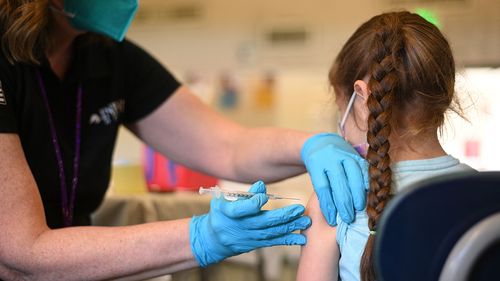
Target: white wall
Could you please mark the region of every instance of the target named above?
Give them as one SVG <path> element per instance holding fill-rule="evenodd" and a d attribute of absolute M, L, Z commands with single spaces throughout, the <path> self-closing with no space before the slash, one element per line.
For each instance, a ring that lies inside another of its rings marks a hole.
<path fill-rule="evenodd" d="M 445 132 L 442 138 L 445 150 L 469 165 L 480 170 L 500 170 L 500 151 L 498 147 L 500 142 L 500 135 L 497 131 L 500 124 L 500 89 L 497 82 L 500 81 L 500 68 L 470 68 L 461 72 L 457 77 L 457 92 L 464 108 L 464 115 L 465 119 L 455 114 L 450 113 Z M 467 144 L 476 144 L 478 149 L 477 153 L 467 153 Z"/>
<path fill-rule="evenodd" d="M 172 68 L 199 67 L 207 69 L 231 67 L 246 68 L 271 66 L 276 67 L 324 68 L 328 66 L 332 58 L 355 28 L 372 16 L 381 12 L 405 8 L 412 11 L 419 7 L 433 11 L 442 23 L 442 30 L 449 38 L 456 53 L 457 61 L 467 64 L 500 63 L 500 0 L 436 0 L 432 1 L 382 0 L 362 0 L 348 1 L 314 0 L 307 1 L 297 0 L 276 0 L 272 1 L 258 0 L 249 1 L 241 0 L 142 0 L 139 15 L 131 30 L 129 35 L 140 42 L 156 54 Z M 307 44 L 299 47 L 269 48 L 263 39 L 263 33 L 271 27 L 283 27 L 304 26 L 312 36 Z M 169 15 L 174 8 L 192 5 L 199 7 L 199 18 L 190 20 L 173 20 Z M 245 48 L 252 54 L 251 58 L 246 64 L 238 60 L 238 52 Z"/>

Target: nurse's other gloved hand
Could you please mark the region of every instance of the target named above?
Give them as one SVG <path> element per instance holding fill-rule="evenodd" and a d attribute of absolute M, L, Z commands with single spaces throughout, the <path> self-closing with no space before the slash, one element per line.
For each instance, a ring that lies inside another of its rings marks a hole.
<path fill-rule="evenodd" d="M 338 211 L 341 219 L 347 223 L 351 223 L 355 219 L 355 210 L 363 210 L 366 205 L 366 192 L 368 188 L 368 164 L 366 160 L 358 154 L 354 148 L 339 135 L 330 133 L 322 133 L 310 137 L 304 144 L 301 151 L 301 156 L 304 163 L 311 178 L 313 186 L 320 203 L 320 207 L 325 218 L 329 225 L 334 226 L 337 224 L 336 217 Z"/>
<path fill-rule="evenodd" d="M 306 238 L 301 234 L 294 234 L 293 231 L 307 229 L 311 223 L 310 217 L 303 216 L 305 208 L 301 205 L 296 204 L 282 208 L 262 211 L 261 208 L 268 200 L 264 183 L 260 181 L 253 184 L 249 191 L 258 193 L 248 199 L 241 199 L 232 202 L 226 200 L 222 197 L 212 199 L 210 213 L 200 216 L 194 216 L 190 223 L 190 242 L 192 251 L 195 258 L 202 267 L 219 262 L 228 257 L 251 251 L 258 248 L 280 245 L 302 245 L 306 244 Z"/>

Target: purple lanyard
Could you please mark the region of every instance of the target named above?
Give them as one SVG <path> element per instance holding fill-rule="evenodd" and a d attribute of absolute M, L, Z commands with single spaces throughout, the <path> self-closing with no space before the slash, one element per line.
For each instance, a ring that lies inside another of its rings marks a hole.
<path fill-rule="evenodd" d="M 72 226 L 73 214 L 76 191 L 78 180 L 78 175 L 80 159 L 81 133 L 82 98 L 83 92 L 81 84 L 78 85 L 77 92 L 76 112 L 75 137 L 75 154 L 73 160 L 73 173 L 72 184 L 69 198 L 66 184 L 66 180 L 61 150 L 59 143 L 51 110 L 48 100 L 45 85 L 40 73 L 37 69 L 37 77 L 43 101 L 47 111 L 52 141 L 57 160 L 59 175 L 63 217 L 64 217 L 64 226 Z"/>

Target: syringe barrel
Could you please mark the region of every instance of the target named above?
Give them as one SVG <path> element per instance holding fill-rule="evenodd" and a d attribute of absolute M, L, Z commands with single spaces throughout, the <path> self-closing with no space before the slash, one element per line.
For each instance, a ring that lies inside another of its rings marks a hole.
<path fill-rule="evenodd" d="M 203 195 L 204 194 L 210 194 L 215 197 L 218 198 L 221 196 L 221 189 L 216 185 L 217 186 L 207 188 L 201 187 L 199 189 L 199 194 Z"/>

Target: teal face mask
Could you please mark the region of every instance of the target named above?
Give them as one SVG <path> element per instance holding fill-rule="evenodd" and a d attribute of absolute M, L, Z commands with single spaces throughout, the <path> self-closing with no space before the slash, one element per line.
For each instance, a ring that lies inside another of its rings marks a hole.
<path fill-rule="evenodd" d="M 124 38 L 127 31 L 138 8 L 138 0 L 64 0 L 64 14 L 68 16 L 73 27 L 82 30 L 90 31 L 106 35 L 117 41 L 122 41 Z"/>

